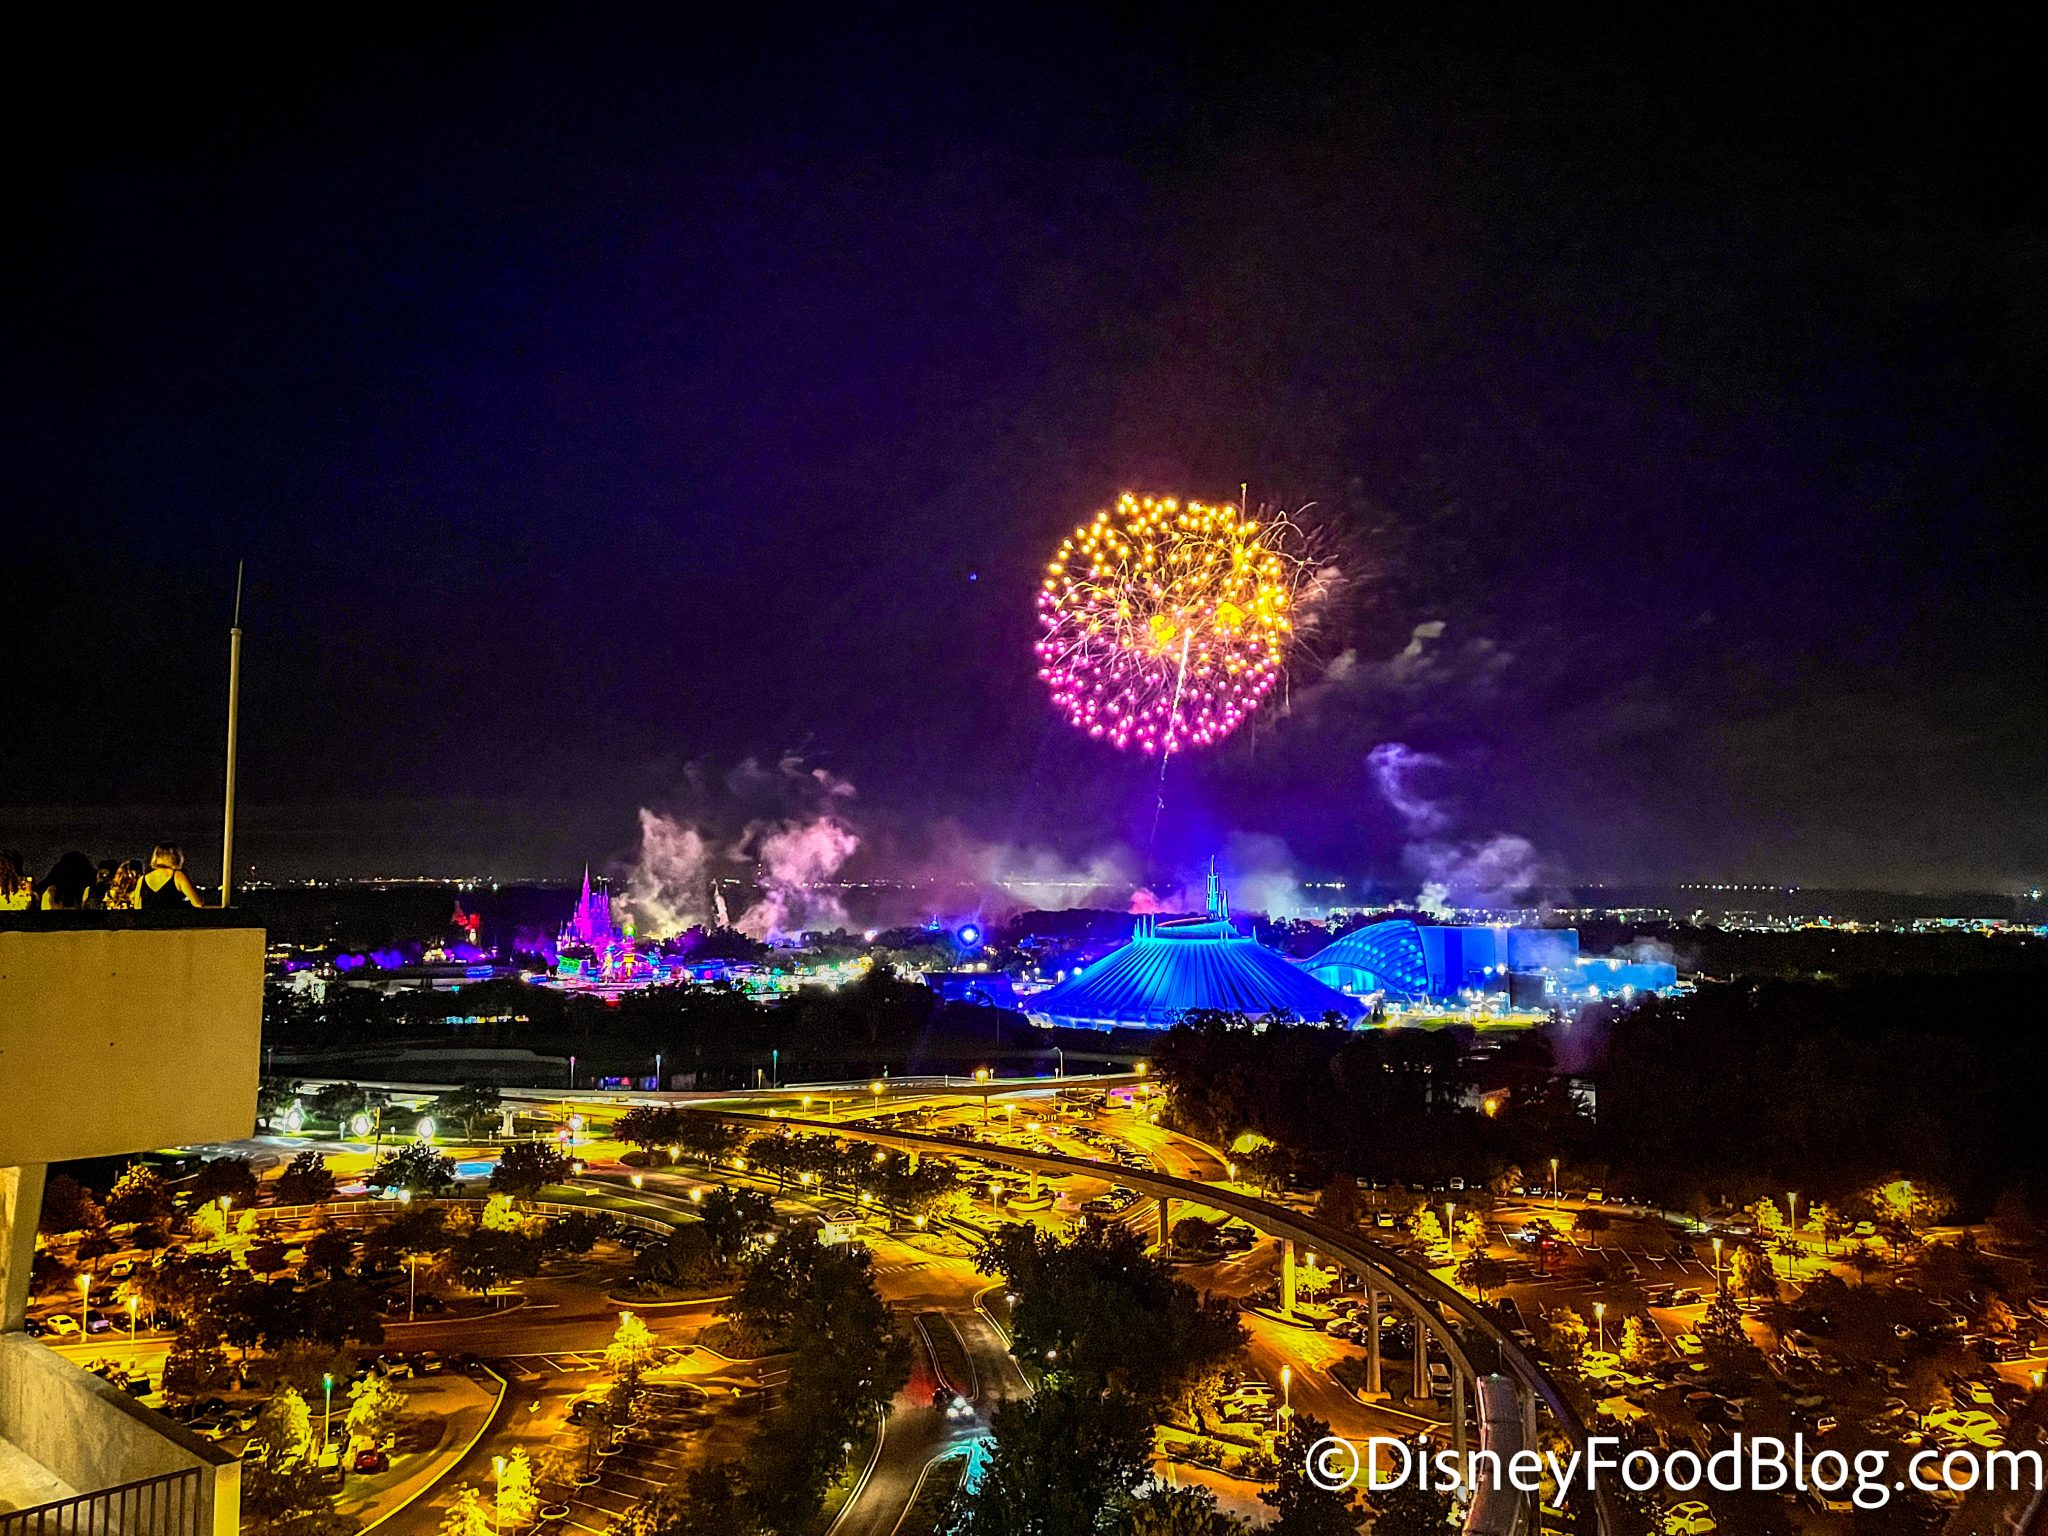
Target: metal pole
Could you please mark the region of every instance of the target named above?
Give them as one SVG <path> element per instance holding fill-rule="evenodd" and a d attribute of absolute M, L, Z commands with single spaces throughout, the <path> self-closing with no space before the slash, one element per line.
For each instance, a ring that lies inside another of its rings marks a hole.
<path fill-rule="evenodd" d="M 230 670 L 228 700 L 220 906 L 224 908 L 232 904 L 238 727 L 238 709 L 241 630 L 239 620 L 243 581 L 243 563 L 238 561 L 234 613 L 230 636 Z"/>

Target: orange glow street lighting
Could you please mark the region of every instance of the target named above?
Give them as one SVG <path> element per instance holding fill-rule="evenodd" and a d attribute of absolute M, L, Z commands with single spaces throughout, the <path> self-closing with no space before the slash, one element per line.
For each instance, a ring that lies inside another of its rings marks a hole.
<path fill-rule="evenodd" d="M 1723 1239 L 1719 1236 L 1715 1236 L 1712 1240 L 1715 1259 L 1715 1270 L 1717 1294 L 1724 1289 L 1722 1267 L 1722 1255 Z"/>
<path fill-rule="evenodd" d="M 1605 1302 L 1595 1302 L 1596 1322 L 1598 1326 L 1599 1351 L 1604 1355 L 1605 1351 L 1604 1320 Z"/>

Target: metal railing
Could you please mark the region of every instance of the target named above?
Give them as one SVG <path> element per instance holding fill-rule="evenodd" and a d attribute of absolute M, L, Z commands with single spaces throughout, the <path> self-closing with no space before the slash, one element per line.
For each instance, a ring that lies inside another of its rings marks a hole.
<path fill-rule="evenodd" d="M 0 1512 L 0 1536 L 206 1536 L 209 1516 L 205 1496 L 206 1468 L 191 1468 L 29 1508 Z"/>

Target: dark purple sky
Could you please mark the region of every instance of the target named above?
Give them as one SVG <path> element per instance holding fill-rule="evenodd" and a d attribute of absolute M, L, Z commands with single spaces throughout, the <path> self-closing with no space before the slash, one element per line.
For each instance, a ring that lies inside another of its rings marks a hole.
<path fill-rule="evenodd" d="M 1153 770 L 1074 737 L 1047 708 L 1029 664 L 1034 568 L 1066 529 L 1123 486 L 1314 500 L 1352 580 L 1295 675 L 1293 713 L 1173 771 L 1161 857 L 1187 858 L 1236 832 L 1282 838 L 1302 871 L 1398 872 L 1411 834 L 1373 786 L 1365 754 L 1391 740 L 1431 753 L 1447 840 L 1523 835 L 1555 878 L 1743 878 L 1894 885 L 2039 883 L 2048 872 L 2042 422 L 2048 371 L 2048 246 L 2033 65 L 1988 33 L 1559 32 L 1534 24 L 1277 24 L 1258 6 L 1215 24 L 1122 11 L 733 10 L 448 11 L 426 31 L 351 15 L 329 36 L 92 27 L 25 47 L 10 116 L 9 340 L 0 549 L 9 583 L 0 845 L 213 836 L 226 616 L 235 558 L 250 561 L 244 781 L 251 856 L 272 873 L 464 866 L 538 874 L 629 849 L 636 806 L 688 798 L 687 776 L 794 749 L 854 781 L 870 857 L 916 848 L 930 822 L 1075 855 L 1150 833 Z"/>

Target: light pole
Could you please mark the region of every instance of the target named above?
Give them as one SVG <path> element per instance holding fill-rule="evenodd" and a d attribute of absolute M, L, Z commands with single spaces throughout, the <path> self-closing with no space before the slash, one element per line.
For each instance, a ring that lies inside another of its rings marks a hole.
<path fill-rule="evenodd" d="M 1715 1259 L 1715 1270 L 1717 1294 L 1721 1293 L 1724 1289 L 1722 1268 L 1722 1255 L 1723 1239 L 1719 1236 L 1715 1236 L 1712 1240 Z"/>
<path fill-rule="evenodd" d="M 1064 1079 L 1064 1056 L 1063 1047 L 1053 1046 L 1058 1059 L 1057 1078 Z"/>
<path fill-rule="evenodd" d="M 138 1298 L 132 1294 L 125 1300 L 130 1319 L 131 1349 L 132 1351 L 136 1343 Z"/>
<path fill-rule="evenodd" d="M 654 1086 L 656 1091 L 661 1091 L 663 1084 L 662 1064 L 663 1058 L 662 1053 L 657 1051 L 654 1055 L 655 1071 L 655 1081 Z"/>
<path fill-rule="evenodd" d="M 416 1279 L 416 1268 L 417 1254 L 409 1252 L 407 1256 L 408 1272 L 408 1322 L 415 1321 Z"/>
<path fill-rule="evenodd" d="M 870 1081 L 869 1090 L 874 1097 L 874 1113 L 879 1114 L 883 1094 L 886 1086 L 880 1079 Z"/>
<path fill-rule="evenodd" d="M 500 1531 L 502 1523 L 503 1507 L 502 1481 L 505 1465 L 505 1457 L 496 1455 L 493 1460 L 494 1491 L 493 1510 L 493 1528 L 494 1536 Z"/>
<path fill-rule="evenodd" d="M 570 1090 L 574 1091 L 576 1076 L 576 1056 L 572 1053 L 568 1058 L 568 1076 L 567 1085 Z"/>
<path fill-rule="evenodd" d="M 982 1106 L 983 1112 L 982 1121 L 983 1125 L 988 1125 L 988 1107 L 989 1093 L 986 1086 L 992 1077 L 992 1070 L 987 1067 L 978 1067 L 973 1074 L 975 1083 L 982 1085 Z"/>
<path fill-rule="evenodd" d="M 1282 1370 L 1283 1400 L 1282 1417 L 1287 1419 L 1291 1414 L 1291 1365 L 1283 1365 Z"/>
<path fill-rule="evenodd" d="M 1553 1156 L 1550 1160 L 1552 1175 L 1552 1201 L 1554 1205 L 1559 1199 L 1558 1173 L 1559 1159 Z"/>
<path fill-rule="evenodd" d="M 323 1463 L 327 1452 L 331 1429 L 332 1395 L 334 1380 L 332 1373 L 324 1373 L 322 1380 L 325 1398 L 321 1443 L 321 1458 Z"/>
<path fill-rule="evenodd" d="M 1788 1206 L 1790 1214 L 1788 1233 L 1795 1238 L 1798 1230 L 1797 1209 L 1798 1196 L 1797 1192 L 1788 1192 Z"/>
<path fill-rule="evenodd" d="M 89 1323 L 91 1278 L 90 1274 L 82 1274 L 79 1278 L 81 1294 L 81 1328 L 89 1337 Z"/>
<path fill-rule="evenodd" d="M 1595 1302 L 1596 1322 L 1598 1329 L 1598 1345 L 1600 1353 L 1605 1354 L 1604 1325 L 1605 1302 Z"/>
<path fill-rule="evenodd" d="M 222 1214 L 223 1232 L 222 1244 L 224 1248 L 229 1245 L 231 1233 L 231 1217 L 232 1197 L 223 1195 L 220 1201 Z"/>

